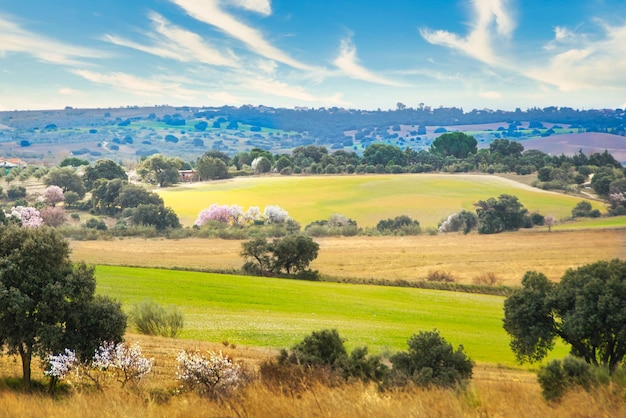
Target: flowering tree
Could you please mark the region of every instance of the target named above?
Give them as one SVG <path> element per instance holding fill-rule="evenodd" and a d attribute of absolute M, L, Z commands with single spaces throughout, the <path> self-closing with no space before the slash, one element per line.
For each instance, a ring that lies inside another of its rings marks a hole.
<path fill-rule="evenodd" d="M 44 224 L 48 226 L 54 227 L 62 225 L 67 220 L 64 209 L 61 207 L 46 207 L 40 211 L 40 215 L 42 219 Z"/>
<path fill-rule="evenodd" d="M 280 207 L 276 205 L 267 205 L 264 210 L 264 215 L 268 222 L 269 223 L 274 223 L 281 224 L 287 222 L 290 218 L 287 211 Z"/>
<path fill-rule="evenodd" d="M 50 206 L 55 207 L 56 203 L 60 202 L 64 200 L 64 193 L 61 187 L 55 185 L 51 185 L 44 190 L 42 197 L 43 202 Z"/>
<path fill-rule="evenodd" d="M 33 207 L 16 206 L 12 208 L 11 216 L 21 221 L 22 226 L 32 228 L 38 227 L 43 224 L 43 220 L 41 216 L 40 217 L 40 212 Z"/>
<path fill-rule="evenodd" d="M 86 364 L 81 362 L 74 351 L 66 348 L 62 354 L 48 356 L 46 369 L 43 374 L 51 378 L 51 387 L 53 388 L 59 380 L 78 381 L 87 376 L 100 389 L 102 378 L 99 374 L 111 374 L 116 377 L 123 387 L 129 382 L 136 383 L 144 376 L 151 371 L 154 359 L 148 359 L 143 356 L 139 344 L 135 343 L 130 347 L 123 343 L 116 344 L 112 342 L 104 342 L 96 351 L 92 360 Z"/>
<path fill-rule="evenodd" d="M 210 221 L 215 221 L 226 224 L 230 223 L 232 216 L 231 208 L 227 205 L 212 204 L 208 209 L 204 209 L 200 212 L 196 221 L 195 221 L 194 225 L 201 226 Z"/>
<path fill-rule="evenodd" d="M 247 220 L 251 222 L 258 221 L 262 220 L 262 215 L 260 210 L 258 206 L 251 206 L 245 214 L 246 221 Z"/>
<path fill-rule="evenodd" d="M 241 379 L 240 366 L 233 363 L 231 359 L 220 352 L 207 351 L 207 356 L 197 351 L 188 352 L 184 350 L 179 353 L 177 358 L 178 364 L 178 370 L 177 375 L 178 379 L 182 381 L 184 387 L 212 397 L 217 397 L 221 395 L 226 394 L 237 387 Z"/>
<path fill-rule="evenodd" d="M 131 347 L 123 343 L 116 344 L 111 342 L 106 342 L 99 347 L 100 348 L 96 351 L 92 365 L 92 368 L 112 372 L 123 387 L 129 382 L 136 383 L 144 376 L 151 371 L 154 359 L 148 359 L 142 355 L 141 348 L 138 343 L 134 343 Z"/>
<path fill-rule="evenodd" d="M 49 355 L 47 359 L 47 367 L 43 374 L 47 376 L 51 379 L 50 385 L 53 390 L 58 381 L 69 379 L 70 375 L 78 378 L 80 363 L 74 351 L 66 348 L 63 353 L 56 355 Z"/>

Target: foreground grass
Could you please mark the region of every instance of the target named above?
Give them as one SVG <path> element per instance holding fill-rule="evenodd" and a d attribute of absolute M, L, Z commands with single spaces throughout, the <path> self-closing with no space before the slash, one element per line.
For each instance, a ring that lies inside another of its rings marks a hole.
<path fill-rule="evenodd" d="M 214 203 L 221 204 L 238 204 L 246 209 L 251 206 L 279 205 L 288 211 L 291 217 L 305 226 L 315 220 L 326 219 L 333 214 L 340 213 L 357 221 L 360 227 L 375 226 L 379 220 L 404 214 L 418 220 L 423 227 L 435 227 L 443 219 L 463 208 L 471 211 L 475 202 L 498 196 L 504 193 L 516 195 L 528 210 L 554 216 L 558 219 L 570 216 L 572 209 L 581 198 L 532 188 L 519 182 L 497 176 L 462 174 L 408 174 L 404 175 L 300 176 L 245 177 L 183 186 L 158 191 L 167 206 L 173 207 L 184 225 L 192 225 L 200 211 Z"/>
<path fill-rule="evenodd" d="M 544 417 L 584 416 L 621 417 L 626 415 L 626 405 L 620 392 L 604 387 L 590 393 L 579 391 L 568 393 L 560 404 L 549 404 L 542 399 L 534 373 L 478 365 L 474 370 L 474 376 L 466 391 L 431 389 L 411 389 L 404 391 L 379 391 L 376 387 L 359 383 L 347 384 L 331 388 L 317 384 L 308 385 L 304 391 L 296 393 L 286 386 L 273 391 L 258 380 L 236 392 L 232 397 L 217 401 L 201 398 L 191 393 L 174 395 L 179 384 L 175 381 L 176 355 L 183 348 L 223 350 L 232 358 L 254 371 L 259 362 L 276 354 L 242 347 L 233 348 L 197 341 L 157 338 L 131 334 L 125 337 L 129 342 L 138 341 L 144 354 L 155 359 L 153 370 L 138 386 L 121 390 L 114 381 L 101 392 L 78 389 L 56 399 L 44 394 L 25 394 L 9 389 L 2 378 L 13 380 L 20 375 L 19 365 L 6 356 L 0 358 L 0 417 L 28 417 L 53 416 L 70 418 L 113 417 L 313 417 L 327 416 L 358 417 Z M 41 380 L 41 372 L 35 369 L 34 377 Z"/>
<path fill-rule="evenodd" d="M 315 240 L 320 244 L 319 256 L 310 266 L 325 275 L 336 278 L 401 280 L 414 281 L 422 280 L 432 271 L 438 270 L 450 273 L 459 283 L 470 284 L 478 277 L 487 273 L 494 273 L 503 285 L 518 286 L 526 270 L 541 271 L 553 280 L 559 280 L 566 270 L 603 259 L 626 258 L 626 229 L 582 230 L 551 232 L 544 229 L 491 235 L 440 234 L 436 236 L 323 238 Z M 244 262 L 240 254 L 242 241 L 191 238 L 181 240 L 147 239 L 136 238 L 106 241 L 71 241 L 72 260 L 96 264 L 123 265 L 148 267 L 181 268 L 220 271 L 238 270 Z"/>
<path fill-rule="evenodd" d="M 203 273 L 103 266 L 98 266 L 96 273 L 99 293 L 110 295 L 120 300 L 126 308 L 147 298 L 164 305 L 178 305 L 185 317 L 185 328 L 181 337 L 214 342 L 227 341 L 239 345 L 275 348 L 289 347 L 314 330 L 335 328 L 347 340 L 346 345 L 351 348 L 364 345 L 378 353 L 392 353 L 406 348 L 406 339 L 420 330 L 438 329 L 446 339 L 455 345 L 463 344 L 469 356 L 476 361 L 514 366 L 516 361 L 508 346 L 509 340 L 502 328 L 502 297 L 416 289 L 314 282 Z"/>

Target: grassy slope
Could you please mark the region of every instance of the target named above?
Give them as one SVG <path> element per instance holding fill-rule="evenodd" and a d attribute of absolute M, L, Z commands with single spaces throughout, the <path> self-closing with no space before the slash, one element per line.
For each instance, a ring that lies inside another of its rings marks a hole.
<path fill-rule="evenodd" d="M 527 209 L 562 218 L 569 216 L 573 207 L 581 198 L 534 189 L 520 183 L 496 176 L 473 175 L 417 174 L 408 175 L 311 176 L 292 176 L 246 177 L 229 180 L 196 184 L 189 187 L 178 187 L 159 191 L 166 204 L 174 209 L 184 224 L 191 225 L 201 210 L 213 204 L 238 204 L 246 209 L 251 206 L 279 205 L 288 211 L 290 215 L 304 226 L 315 220 L 325 219 L 332 214 L 339 213 L 356 220 L 360 226 L 373 226 L 381 219 L 405 214 L 419 220 L 423 227 L 435 226 L 443 219 L 462 208 L 473 209 L 473 203 L 505 193 L 516 195 Z"/>
<path fill-rule="evenodd" d="M 110 295 L 122 301 L 125 307 L 149 298 L 165 305 L 178 305 L 184 313 L 186 322 L 183 337 L 216 342 L 227 340 L 232 343 L 273 348 L 288 347 L 313 330 L 335 327 L 346 340 L 349 347 L 366 345 L 374 352 L 396 351 L 406 349 L 406 339 L 420 330 L 439 329 L 444 337 L 455 345 L 463 344 L 469 354 L 475 361 L 514 365 L 514 358 L 508 346 L 508 338 L 501 326 L 503 297 L 401 288 L 338 284 L 160 270 L 99 266 L 96 272 L 99 293 Z"/>

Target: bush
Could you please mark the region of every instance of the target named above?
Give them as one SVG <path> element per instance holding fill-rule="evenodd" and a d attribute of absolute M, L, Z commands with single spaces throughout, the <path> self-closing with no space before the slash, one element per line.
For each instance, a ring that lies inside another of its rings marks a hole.
<path fill-rule="evenodd" d="M 572 211 L 572 217 L 576 218 L 577 217 L 590 217 L 595 218 L 600 216 L 600 211 L 596 209 L 593 209 L 591 203 L 588 201 L 583 200 L 576 204 Z"/>
<path fill-rule="evenodd" d="M 426 277 L 426 280 L 430 282 L 451 283 L 455 282 L 455 278 L 454 277 L 451 273 L 442 271 L 435 270 L 437 271 L 430 271 Z"/>
<path fill-rule="evenodd" d="M 392 373 L 396 383 L 404 383 L 409 380 L 420 386 L 431 386 L 452 387 L 465 384 L 472 378 L 473 362 L 463 351 L 462 344 L 454 351 L 452 345 L 446 342 L 436 329 L 432 331 L 421 331 L 410 338 L 407 343 L 409 347 L 408 352 L 400 352 L 394 355 L 390 359 L 393 365 Z"/>
<path fill-rule="evenodd" d="M 387 367 L 383 364 L 378 356 L 369 356 L 367 347 L 359 347 L 354 349 L 349 356 L 346 350 L 343 341 L 337 330 L 328 330 L 314 331 L 300 342 L 293 346 L 290 352 L 282 350 L 278 358 L 278 364 L 287 367 L 295 365 L 308 368 L 319 375 L 320 368 L 336 374 L 345 380 L 356 379 L 368 381 L 382 382 L 387 374 Z"/>
<path fill-rule="evenodd" d="M 148 335 L 155 335 L 174 338 L 178 335 L 183 328 L 184 323 L 182 314 L 177 307 L 173 306 L 167 309 L 152 301 L 147 300 L 137 305 L 134 305 L 130 315 L 131 320 L 140 333 Z"/>
<path fill-rule="evenodd" d="M 552 361 L 538 371 L 537 378 L 542 390 L 542 394 L 546 400 L 553 401 L 558 401 L 564 394 L 568 390 L 578 387 L 580 387 L 588 391 L 598 383 L 597 379 L 591 371 L 591 366 L 583 360 L 572 356 L 564 358 L 563 361 L 557 360 Z"/>
<path fill-rule="evenodd" d="M 83 224 L 83 227 L 87 229 L 94 229 L 100 231 L 106 231 L 108 228 L 104 222 L 104 221 L 96 219 L 97 218 L 91 218 Z"/>
<path fill-rule="evenodd" d="M 7 191 L 7 197 L 12 200 L 18 199 L 27 197 L 26 196 L 26 188 L 22 186 L 11 186 Z"/>

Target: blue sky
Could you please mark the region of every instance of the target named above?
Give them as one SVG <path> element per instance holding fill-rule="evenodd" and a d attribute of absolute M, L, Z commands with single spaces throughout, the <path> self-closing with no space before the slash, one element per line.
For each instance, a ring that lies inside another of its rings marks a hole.
<path fill-rule="evenodd" d="M 487 108 L 509 110 L 539 106 L 566 106 L 578 108 L 626 108 L 626 2 L 622 0 L 390 0 L 386 1 L 302 0 L 0 0 L 0 110 L 76 107 L 114 107 L 130 105 L 173 105 L 212 106 L 249 104 L 282 107 L 343 107 L 365 109 L 394 109 L 399 101 L 407 106 L 457 106 L 467 110 Z"/>

